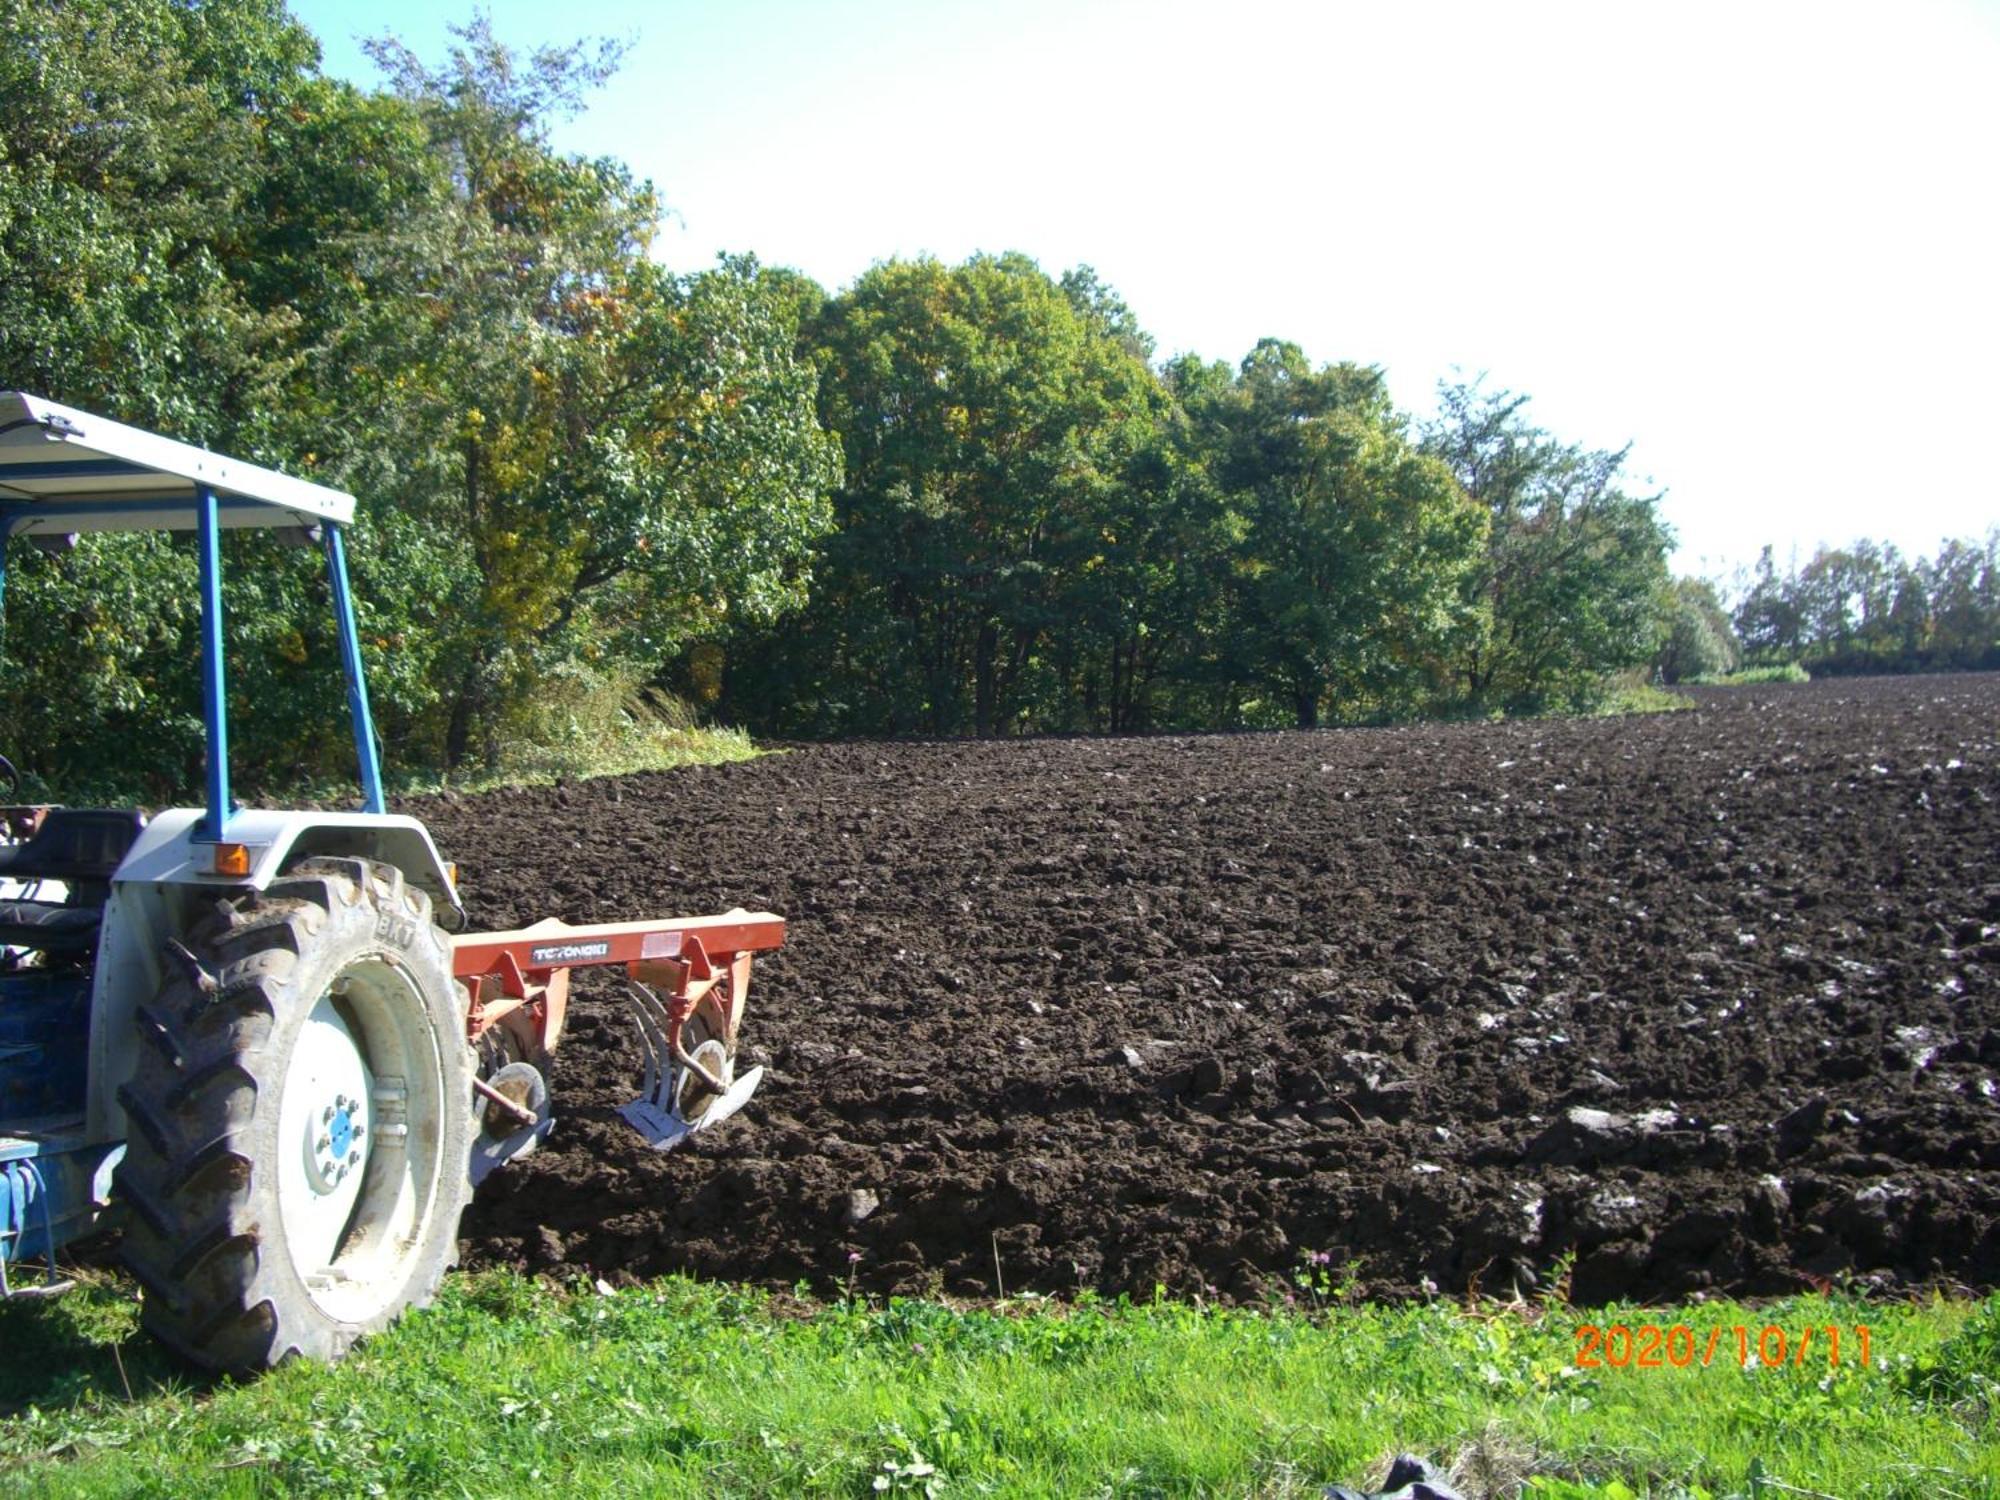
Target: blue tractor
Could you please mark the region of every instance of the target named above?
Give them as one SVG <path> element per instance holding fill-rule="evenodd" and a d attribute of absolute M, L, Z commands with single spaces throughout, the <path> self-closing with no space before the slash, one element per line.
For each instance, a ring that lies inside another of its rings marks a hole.
<path fill-rule="evenodd" d="M 550 1131 L 548 1062 L 562 1035 L 573 967 L 619 966 L 645 1055 L 645 1083 L 623 1113 L 653 1148 L 666 1149 L 742 1107 L 762 1071 L 734 1072 L 752 956 L 783 941 L 783 920 L 765 912 L 577 926 L 550 919 L 516 931 L 469 933 L 454 874 L 420 821 L 387 812 L 343 547 L 353 496 L 20 393 L 0 393 L 0 603 L 9 543 L 71 547 L 81 533 L 163 529 L 196 534 L 206 755 L 205 806 L 154 811 L 24 805 L 13 766 L 0 759 L 13 804 L 0 807 L 0 1288 L 80 1236 L 116 1230 L 150 1330 L 203 1367 L 244 1375 L 296 1355 L 329 1359 L 432 1295 L 456 1254 L 458 1219 L 478 1179 L 533 1147 Z M 324 553 L 350 707 L 362 803 L 354 812 L 243 809 L 230 796 L 222 617 L 221 530 L 272 527 Z"/>

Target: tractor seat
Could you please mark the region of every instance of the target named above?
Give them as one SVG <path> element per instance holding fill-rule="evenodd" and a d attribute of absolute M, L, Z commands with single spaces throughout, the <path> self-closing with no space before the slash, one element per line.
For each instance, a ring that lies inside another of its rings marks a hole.
<path fill-rule="evenodd" d="M 52 955 L 68 956 L 84 952 L 95 946 L 103 911 L 102 906 L 71 906 L 35 901 L 0 901 L 0 947 L 19 947 L 39 950 Z"/>
<path fill-rule="evenodd" d="M 143 830 L 145 819 L 137 810 L 53 808 L 46 813 L 39 829 L 26 843 L 0 848 L 0 878 L 28 881 L 45 880 L 107 884 Z"/>
<path fill-rule="evenodd" d="M 48 811 L 38 831 L 24 844 L 0 848 L 0 878 L 22 882 L 61 881 L 69 887 L 68 903 L 27 900 L 0 901 L 0 946 L 39 950 L 53 957 L 79 957 L 94 951 L 109 883 L 145 825 L 139 811 L 55 808 Z"/>

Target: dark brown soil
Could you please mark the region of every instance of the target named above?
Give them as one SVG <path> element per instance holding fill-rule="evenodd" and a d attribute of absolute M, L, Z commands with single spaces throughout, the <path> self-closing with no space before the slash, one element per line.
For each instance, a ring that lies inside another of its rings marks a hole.
<path fill-rule="evenodd" d="M 764 906 L 790 917 L 789 946 L 760 965 L 744 1045 L 771 1070 L 745 1113 L 676 1154 L 653 1156 L 613 1113 L 637 1082 L 636 1040 L 602 987 L 586 986 L 553 1079 L 560 1124 L 542 1153 L 495 1175 L 464 1222 L 468 1261 L 616 1278 L 680 1270 L 767 1284 L 897 1290 L 1262 1294 L 1312 1251 L 1355 1262 L 1370 1292 L 1532 1286 L 1572 1252 L 1578 1299 L 1779 1292 L 1848 1273 L 1879 1285 L 2000 1282 L 2000 678 L 1933 677 L 1710 692 L 1693 712 L 1641 718 L 1208 737 L 811 747 L 752 763 L 417 806 L 464 872 L 475 921 L 497 928 L 555 914 L 577 922 Z"/>

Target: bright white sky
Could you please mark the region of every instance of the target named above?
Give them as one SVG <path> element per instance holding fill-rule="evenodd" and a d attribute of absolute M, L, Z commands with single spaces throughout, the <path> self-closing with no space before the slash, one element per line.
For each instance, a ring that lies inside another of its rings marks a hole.
<path fill-rule="evenodd" d="M 2000 0 L 1495 3 L 1491 0 L 873 0 L 596 0 L 572 10 L 533 0 L 490 5 L 499 37 L 520 47 L 602 34 L 636 39 L 622 73 L 556 141 L 567 149 L 620 156 L 656 183 L 674 213 L 658 252 L 674 268 L 701 268 L 724 249 L 799 268 L 836 291 L 881 258 L 1024 250 L 1053 274 L 1086 261 L 1130 304 L 1161 350 L 1238 361 L 1265 334 L 1295 340 L 1313 360 L 1380 363 L 1402 405 L 1427 412 L 1437 380 L 1458 369 L 1532 396 L 1531 416 L 1564 440 L 1631 449 L 1630 475 L 1664 490 L 1681 570 L 1721 574 L 1774 543 L 1781 556 L 1869 536 L 1917 553 L 2000 524 L 2000 481 L 1988 454 L 2000 416 Z M 375 82 L 355 39 L 392 30 L 433 61 L 467 7 L 430 0 L 293 0 L 292 9 L 322 40 L 330 73 Z"/>

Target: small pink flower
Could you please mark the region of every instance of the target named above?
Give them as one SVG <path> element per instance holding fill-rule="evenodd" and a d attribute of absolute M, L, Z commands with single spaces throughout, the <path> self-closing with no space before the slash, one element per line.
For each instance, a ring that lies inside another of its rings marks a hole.
<path fill-rule="evenodd" d="M 854 1250 L 849 1252 L 848 1257 L 848 1261 L 850 1265 L 858 1264 L 862 1257 L 861 1251 Z"/>

